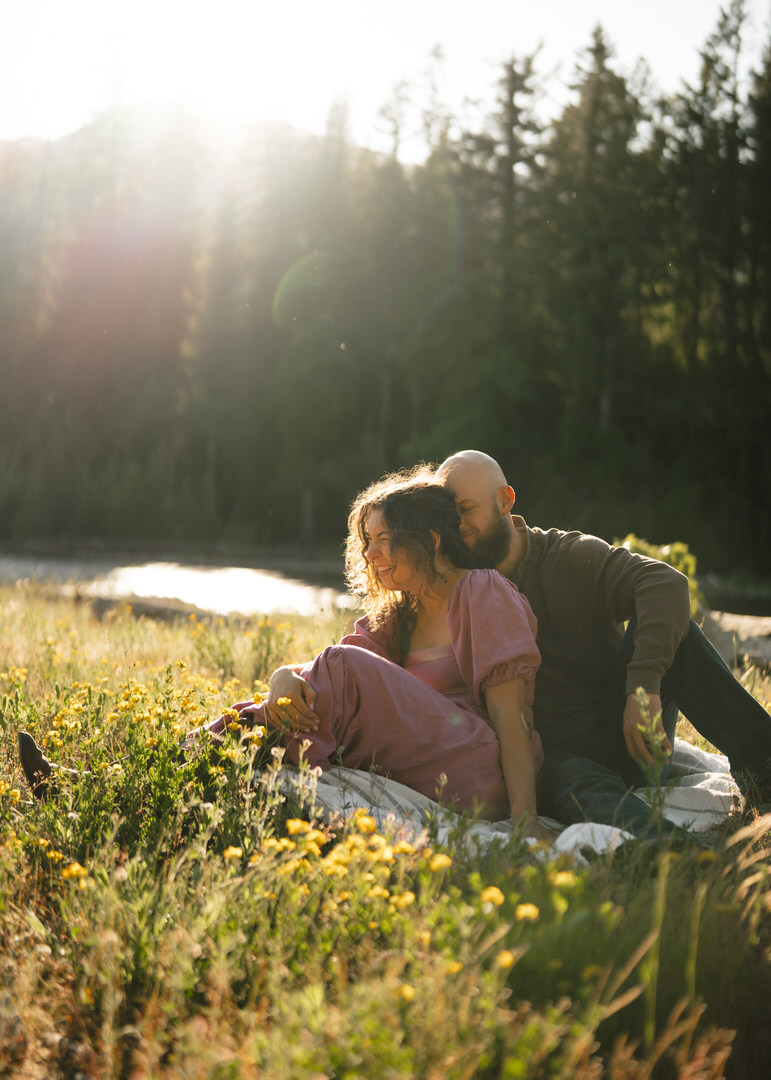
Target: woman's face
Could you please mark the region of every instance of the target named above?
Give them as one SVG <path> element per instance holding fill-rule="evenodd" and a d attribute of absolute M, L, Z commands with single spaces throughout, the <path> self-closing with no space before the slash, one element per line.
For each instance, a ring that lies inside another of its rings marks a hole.
<path fill-rule="evenodd" d="M 381 584 L 385 589 L 412 592 L 419 592 L 425 581 L 406 551 L 395 551 L 391 541 L 391 535 L 383 519 L 382 512 L 378 509 L 372 509 L 369 514 L 367 524 L 364 531 L 365 543 L 364 555 L 377 574 Z"/>

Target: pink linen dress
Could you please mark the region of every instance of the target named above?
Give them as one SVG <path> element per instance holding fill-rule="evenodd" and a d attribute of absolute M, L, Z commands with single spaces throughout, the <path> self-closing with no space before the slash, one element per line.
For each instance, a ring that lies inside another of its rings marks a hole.
<path fill-rule="evenodd" d="M 492 570 L 473 570 L 459 579 L 449 597 L 447 618 L 452 644 L 410 653 L 400 666 L 392 625 L 371 631 L 366 617 L 357 621 L 353 634 L 344 637 L 340 645 L 328 647 L 300 672 L 316 691 L 315 709 L 320 728 L 314 733 L 287 733 L 284 740 L 288 758 L 297 764 L 302 756 L 310 765 L 327 769 L 332 764 L 384 774 L 430 797 L 462 810 L 475 810 L 495 821 L 509 815 L 508 797 L 501 768 L 499 743 L 483 701 L 487 688 L 520 677 L 524 678 L 526 704 L 532 708 L 535 677 L 541 658 L 535 642 L 536 621 L 529 604 L 510 581 Z M 249 702 L 234 706 L 245 724 L 267 723 L 262 707 Z M 539 738 L 529 726 L 536 770 L 544 759 Z"/>

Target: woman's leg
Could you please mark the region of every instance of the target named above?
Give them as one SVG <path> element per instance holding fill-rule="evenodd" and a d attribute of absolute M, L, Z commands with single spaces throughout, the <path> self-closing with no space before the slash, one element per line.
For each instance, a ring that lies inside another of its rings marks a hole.
<path fill-rule="evenodd" d="M 286 734 L 285 743 L 289 759 L 298 763 L 301 757 L 313 766 L 329 767 L 330 763 L 386 774 L 433 799 L 438 798 L 468 810 L 476 803 L 483 804 L 488 816 L 505 818 L 508 814 L 508 802 L 500 764 L 500 751 L 495 733 L 482 717 L 460 707 L 399 666 L 357 646 L 343 645 L 326 648 L 302 673 L 316 691 L 315 710 L 319 718 L 319 730 L 309 735 Z M 253 715 L 258 706 L 247 709 Z"/>

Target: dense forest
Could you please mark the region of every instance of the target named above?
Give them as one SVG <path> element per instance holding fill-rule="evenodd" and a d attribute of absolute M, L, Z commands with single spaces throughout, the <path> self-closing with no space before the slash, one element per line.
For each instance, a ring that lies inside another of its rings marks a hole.
<path fill-rule="evenodd" d="M 644 66 L 622 73 L 601 27 L 578 58 L 569 103 L 548 126 L 539 122 L 538 55 L 514 56 L 498 71 L 498 106 L 483 123 L 466 125 L 439 101 L 430 73 L 420 86 L 398 86 L 382 112 L 392 152 L 378 154 L 351 144 L 343 104 L 333 105 L 324 137 L 266 124 L 228 146 L 198 117 L 180 107 L 151 115 L 117 105 L 65 140 L 0 145 L 0 543 L 9 548 L 34 537 L 192 540 L 316 545 L 340 540 L 351 494 L 387 469 L 472 446 L 498 457 L 518 493 L 517 507 L 533 525 L 583 528 L 611 539 L 632 531 L 657 543 L 686 540 L 707 568 L 766 576 L 771 519 L 771 47 L 750 79 L 741 79 L 743 2 L 732 0 L 702 50 L 700 78 L 665 99 L 652 88 Z M 407 164 L 400 156 L 408 126 L 418 113 L 425 142 L 425 160 Z"/>

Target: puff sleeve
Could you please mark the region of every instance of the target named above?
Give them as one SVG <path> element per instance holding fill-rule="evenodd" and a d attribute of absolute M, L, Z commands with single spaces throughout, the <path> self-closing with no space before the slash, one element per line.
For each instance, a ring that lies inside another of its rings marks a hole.
<path fill-rule="evenodd" d="M 537 623 L 528 601 L 509 580 L 493 570 L 474 570 L 459 580 L 449 600 L 448 617 L 453 648 L 463 679 L 482 705 L 487 687 L 522 677 L 525 681 L 525 700 L 528 707 L 533 705 L 535 676 L 540 664 L 540 654 L 535 639 Z"/>
<path fill-rule="evenodd" d="M 392 622 L 388 621 L 382 626 L 374 630 L 370 628 L 369 619 L 366 615 L 355 622 L 353 633 L 344 636 L 341 640 L 341 644 L 357 646 L 365 649 L 395 663 L 399 663 L 399 653 Z"/>

